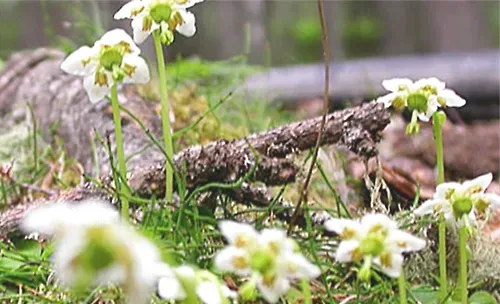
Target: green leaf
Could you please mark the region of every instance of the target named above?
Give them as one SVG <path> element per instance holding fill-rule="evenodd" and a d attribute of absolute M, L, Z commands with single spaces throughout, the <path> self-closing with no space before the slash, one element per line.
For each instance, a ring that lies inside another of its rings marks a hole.
<path fill-rule="evenodd" d="M 498 304 L 498 303 L 494 297 L 494 296 L 489 293 L 485 291 L 479 291 L 470 296 L 469 300 L 469 304 Z"/>

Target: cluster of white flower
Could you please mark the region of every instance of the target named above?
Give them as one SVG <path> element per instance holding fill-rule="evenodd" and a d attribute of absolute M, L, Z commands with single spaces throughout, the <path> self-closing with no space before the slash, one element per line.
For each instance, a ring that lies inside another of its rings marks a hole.
<path fill-rule="evenodd" d="M 90 101 L 94 103 L 99 101 L 109 94 L 111 86 L 118 83 L 145 83 L 149 82 L 150 78 L 148 66 L 143 58 L 139 56 L 141 51 L 135 44 L 130 36 L 124 31 L 120 29 L 115 29 L 104 34 L 92 47 L 86 46 L 81 47 L 65 59 L 60 68 L 67 73 L 84 77 L 83 85 L 89 97 Z"/>
<path fill-rule="evenodd" d="M 150 79 L 149 69 L 144 59 L 139 56 L 141 51 L 134 42 L 141 44 L 153 31 L 159 31 L 163 43 L 168 44 L 173 42 L 175 31 L 189 37 L 193 36 L 196 32 L 194 15 L 186 9 L 204 0 L 133 0 L 122 7 L 115 15 L 115 19 L 123 19 L 128 18 L 133 19 L 132 24 L 134 35 L 134 40 L 124 31 L 120 29 L 114 29 L 104 34 L 92 47 L 86 46 L 81 47 L 67 57 L 61 65 L 61 69 L 67 73 L 84 77 L 84 87 L 89 97 L 90 101 L 94 103 L 99 101 L 109 94 L 111 87 L 116 84 L 125 83 L 147 83 Z"/>
<path fill-rule="evenodd" d="M 377 102 L 383 103 L 387 107 L 393 106 L 397 110 L 401 110 L 407 107 L 411 112 L 416 111 L 418 118 L 423 121 L 429 121 L 433 114 L 437 111 L 438 107 L 461 107 L 465 105 L 466 101 L 455 93 L 454 91 L 446 88 L 446 84 L 435 77 L 421 79 L 415 82 L 407 78 L 396 78 L 382 81 L 382 86 L 391 93 L 377 99 Z"/>
<path fill-rule="evenodd" d="M 472 180 L 461 183 L 454 182 L 444 183 L 437 186 L 436 191 L 432 199 L 426 201 L 418 208 L 414 211 L 414 215 L 421 216 L 429 214 L 438 215 L 442 213 L 447 221 L 460 225 L 476 224 L 476 215 L 483 215 L 491 209 L 500 209 L 500 196 L 492 193 L 484 193 L 492 181 L 493 177 L 491 173 L 487 173 Z"/>
<path fill-rule="evenodd" d="M 425 241 L 399 229 L 397 223 L 383 214 L 366 214 L 360 221 L 347 219 L 331 219 L 325 223 L 326 229 L 338 234 L 342 240 L 336 252 L 336 260 L 343 263 L 353 261 L 359 262 L 364 260 L 365 264 L 360 272 L 360 276 L 365 280 L 369 275 L 372 262 L 377 265 L 388 275 L 392 277 L 400 277 L 402 266 L 404 260 L 402 252 L 417 251 L 422 249 L 427 245 Z"/>
<path fill-rule="evenodd" d="M 163 43 L 168 44 L 172 43 L 174 38 L 174 30 L 185 36 L 190 37 L 194 35 L 196 31 L 195 22 L 195 15 L 187 11 L 187 9 L 204 0 L 133 0 L 122 7 L 114 16 L 115 19 L 132 19 L 132 24 L 134 40 L 139 44 L 146 40 L 149 35 L 155 30 L 159 30 Z"/>
<path fill-rule="evenodd" d="M 275 303 L 290 289 L 290 280 L 297 279 L 311 279 L 320 275 L 320 269 L 308 261 L 299 251 L 297 244 L 291 239 L 287 237 L 286 232 L 280 229 L 264 229 L 259 233 L 250 225 L 229 221 L 222 221 L 219 225 L 220 230 L 228 242 L 228 246 L 220 251 L 215 258 L 215 266 L 223 271 L 233 272 L 240 276 L 246 276 L 253 275 L 250 285 L 256 284 L 266 301 Z"/>
<path fill-rule="evenodd" d="M 25 216 L 22 225 L 23 230 L 28 233 L 35 233 L 55 239 L 55 250 L 52 257 L 54 272 L 61 283 L 67 286 L 93 286 L 103 284 L 116 284 L 122 286 L 130 303 L 146 303 L 155 289 L 161 298 L 168 300 L 182 300 L 189 296 L 197 296 L 203 303 L 212 304 L 225 303 L 226 297 L 235 295 L 226 286 L 220 283 L 216 276 L 206 271 L 200 271 L 188 266 L 172 267 L 162 262 L 160 253 L 155 245 L 121 220 L 118 213 L 108 203 L 100 201 L 86 201 L 78 203 L 52 203 L 34 209 Z"/>

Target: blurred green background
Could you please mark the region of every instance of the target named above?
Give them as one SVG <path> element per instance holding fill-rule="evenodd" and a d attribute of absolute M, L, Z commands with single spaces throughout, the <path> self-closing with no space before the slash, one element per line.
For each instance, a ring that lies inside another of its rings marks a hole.
<path fill-rule="evenodd" d="M 334 59 L 456 51 L 467 51 L 496 48 L 499 43 L 499 5 L 497 1 L 331 1 L 324 1 L 329 29 L 332 55 Z M 277 1 L 263 0 L 206 0 L 203 4 L 195 6 L 192 10 L 196 15 L 198 32 L 193 38 L 176 37 L 177 41 L 168 51 L 169 58 L 196 56 L 207 59 L 220 59 L 247 53 L 251 63 L 275 66 L 320 61 L 322 56 L 319 24 L 317 19 L 316 2 L 312 0 L 281 0 Z M 90 44 L 106 30 L 116 27 L 130 28 L 128 21 L 114 21 L 111 16 L 127 1 L 91 0 L 82 1 L 2 0 L 0 4 L 0 58 L 6 59 L 13 51 L 41 46 L 56 46 L 69 50 L 84 43 Z M 145 42 L 145 54 L 152 55 L 152 42 Z"/>

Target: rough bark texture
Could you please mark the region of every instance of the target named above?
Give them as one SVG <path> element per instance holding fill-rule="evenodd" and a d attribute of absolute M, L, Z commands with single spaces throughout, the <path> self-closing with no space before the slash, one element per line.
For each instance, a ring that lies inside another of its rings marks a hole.
<path fill-rule="evenodd" d="M 68 153 L 79 160 L 90 173 L 93 167 L 90 145 L 96 132 L 109 137 L 114 147 L 114 128 L 107 100 L 91 105 L 83 88 L 81 79 L 61 73 L 59 67 L 64 54 L 48 49 L 40 49 L 14 56 L 0 76 L 0 107 L 5 126 L 14 123 L 21 113 L 26 112 L 26 104 L 31 104 L 43 135 L 48 139 L 50 128 L 57 122 L 57 133 L 64 139 Z M 321 119 L 320 117 L 289 124 L 239 140 L 214 142 L 202 147 L 197 145 L 175 154 L 174 161 L 177 170 L 187 181 L 188 190 L 210 182 L 230 183 L 242 179 L 255 165 L 255 172 L 248 181 L 260 181 L 269 186 L 281 185 L 295 181 L 299 170 L 288 156 L 314 147 Z M 328 115 L 322 145 L 341 144 L 362 157 L 370 158 L 378 153 L 375 144 L 380 140 L 380 133 L 389 122 L 389 113 L 380 105 L 370 103 L 333 113 Z M 129 161 L 129 184 L 139 196 L 161 195 L 164 187 L 164 155 L 154 145 Z M 152 133 L 158 135 L 160 120 L 150 103 L 142 98 L 131 87 L 120 90 L 118 99 L 132 112 L 143 121 Z M 123 126 L 125 153 L 129 155 L 145 146 L 150 145 L 149 139 L 133 121 L 123 117 Z M 34 205 L 23 205 L 0 214 L 0 234 L 4 234 L 16 226 L 19 218 Z M 71 199 L 75 197 L 106 197 L 105 192 L 89 184 L 65 194 L 59 195 L 54 199 Z M 105 147 L 98 145 L 99 164 L 104 172 L 108 172 L 108 158 Z M 247 199 L 251 189 L 244 187 L 240 190 L 236 189 L 227 192 L 235 198 Z M 110 177 L 103 177 L 104 184 L 110 184 Z M 262 199 L 260 204 L 266 204 L 269 200 Z"/>

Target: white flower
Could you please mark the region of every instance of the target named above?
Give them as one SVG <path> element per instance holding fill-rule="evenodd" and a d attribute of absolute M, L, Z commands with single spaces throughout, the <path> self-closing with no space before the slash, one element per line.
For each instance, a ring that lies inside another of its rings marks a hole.
<path fill-rule="evenodd" d="M 79 229 L 94 226 L 102 226 L 115 223 L 119 221 L 119 214 L 109 203 L 102 201 L 96 201 L 91 200 L 77 203 L 65 202 L 48 203 L 34 209 L 26 214 L 21 224 L 21 228 L 28 233 L 32 232 L 41 234 L 46 237 L 51 237 L 57 234 L 61 234 L 65 233 L 70 229 L 76 228 Z"/>
<path fill-rule="evenodd" d="M 431 214 L 437 215 L 442 213 L 446 220 L 461 225 L 465 224 L 464 215 L 469 223 L 475 223 L 476 219 L 476 213 L 480 214 L 484 214 L 490 209 L 500 209 L 500 196 L 492 193 L 485 193 L 493 178 L 492 174 L 488 173 L 472 180 L 461 183 L 452 182 L 448 183 L 443 183 L 437 186 L 436 191 L 432 199 L 426 201 L 414 211 L 415 215 L 420 216 Z"/>
<path fill-rule="evenodd" d="M 402 268 L 403 260 L 402 252 L 414 251 L 421 250 L 427 243 L 423 240 L 403 231 L 399 230 L 396 222 L 392 220 L 384 214 L 367 214 L 360 221 L 345 219 L 332 219 L 325 223 L 326 229 L 335 232 L 340 236 L 342 240 L 336 252 L 336 260 L 341 263 L 353 261 L 360 261 L 364 259 L 370 265 L 371 261 L 378 265 L 388 275 L 392 277 L 399 277 Z"/>
<path fill-rule="evenodd" d="M 222 233 L 230 243 L 215 256 L 215 266 L 220 270 L 233 272 L 239 276 L 246 276 L 253 274 L 252 278 L 267 302 L 274 303 L 290 289 L 290 280 L 299 279 L 311 279 L 320 275 L 320 269 L 311 263 L 301 254 L 297 251 L 298 247 L 292 239 L 288 238 L 285 231 L 280 229 L 265 229 L 259 234 L 252 226 L 229 221 L 223 221 L 219 224 Z"/>
<path fill-rule="evenodd" d="M 56 276 L 65 285 L 72 286 L 84 279 L 86 284 L 92 285 L 107 284 L 117 284 L 123 287 L 128 297 L 129 303 L 143 303 L 148 300 L 156 282 L 155 271 L 155 266 L 160 260 L 160 253 L 154 244 L 134 231 L 131 227 L 119 220 L 118 213 L 106 203 L 97 201 L 86 201 L 78 203 L 58 203 L 39 207 L 28 213 L 22 224 L 23 229 L 28 232 L 38 232 L 48 236 L 53 236 L 55 240 L 55 248 L 52 258 L 52 262 Z"/>
<path fill-rule="evenodd" d="M 207 304 L 220 304 L 225 303 L 225 299 L 229 297 L 234 298 L 236 294 L 224 285 L 220 283 L 216 276 L 209 272 L 204 270 L 199 271 L 189 266 L 183 266 L 172 268 L 165 264 L 159 266 L 160 276 L 157 293 L 160 298 L 166 300 L 181 301 L 188 298 L 190 290 L 191 291 L 199 298 L 202 303 Z"/>
<path fill-rule="evenodd" d="M 445 83 L 434 77 L 417 80 L 414 84 L 409 78 L 396 78 L 382 81 L 382 86 L 391 93 L 378 98 L 377 102 L 384 104 L 386 108 L 392 106 L 397 110 L 401 110 L 406 107 L 411 111 L 416 113 L 418 118 L 423 121 L 429 121 L 430 117 L 437 111 L 439 107 L 461 107 L 465 105 L 466 101 L 455 93 L 453 90 L 447 89 Z"/>
<path fill-rule="evenodd" d="M 89 97 L 90 101 L 94 103 L 99 101 L 109 94 L 111 86 L 118 83 L 147 83 L 150 78 L 148 66 L 143 58 L 139 56 L 140 50 L 135 44 L 130 36 L 124 31 L 120 29 L 115 29 L 106 33 L 95 43 L 93 47 L 83 46 L 68 56 L 61 64 L 61 69 L 67 73 L 84 77 L 84 87 Z"/>
<path fill-rule="evenodd" d="M 194 14 L 185 10 L 204 0 L 133 0 L 122 7 L 114 16 L 115 19 L 132 19 L 132 26 L 136 43 L 143 43 L 153 31 L 160 30 L 162 35 L 166 35 L 164 43 L 170 44 L 173 40 L 173 36 L 168 34 L 176 31 L 185 36 L 190 37 L 194 35 L 196 31 Z"/>

